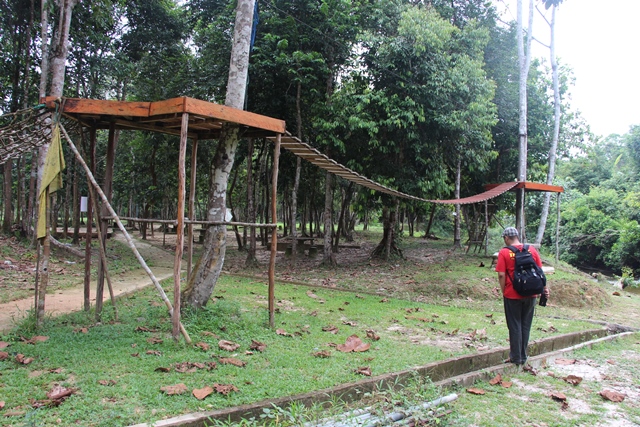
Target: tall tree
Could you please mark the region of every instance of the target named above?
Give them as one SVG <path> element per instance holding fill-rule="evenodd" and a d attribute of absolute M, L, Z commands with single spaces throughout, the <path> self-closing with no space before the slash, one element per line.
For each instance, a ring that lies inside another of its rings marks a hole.
<path fill-rule="evenodd" d="M 194 267 L 194 271 L 184 289 L 182 297 L 185 303 L 194 308 L 199 308 L 206 305 L 212 293 L 223 266 L 226 248 L 226 225 L 210 226 L 205 237 L 205 244 L 202 256 Z M 239 0 L 237 6 L 225 105 L 243 110 L 246 90 L 249 61 L 249 56 L 255 0 Z M 226 198 L 228 178 L 232 168 L 239 139 L 239 130 L 237 126 L 225 125 L 222 130 L 217 150 L 211 165 L 209 201 L 207 220 L 224 222 L 226 214 Z"/>

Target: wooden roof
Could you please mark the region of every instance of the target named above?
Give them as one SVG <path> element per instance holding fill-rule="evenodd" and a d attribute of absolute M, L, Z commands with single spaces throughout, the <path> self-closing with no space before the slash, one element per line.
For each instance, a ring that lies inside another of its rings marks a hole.
<path fill-rule="evenodd" d="M 545 192 L 564 193 L 564 187 L 545 184 L 543 183 L 530 182 L 526 181 L 522 182 L 515 181 L 514 184 L 513 189 L 519 189 L 523 188 L 527 191 L 538 191 Z M 484 186 L 487 191 L 504 184 L 488 184 Z"/>
<path fill-rule="evenodd" d="M 62 115 L 77 121 L 84 126 L 105 129 L 115 125 L 117 129 L 145 130 L 180 136 L 182 113 L 189 113 L 188 137 L 200 140 L 214 139 L 219 137 L 223 123 L 233 123 L 241 125 L 243 137 L 257 136 L 268 136 L 285 132 L 285 121 L 209 102 L 187 97 L 183 97 L 151 102 L 139 102 L 121 101 L 47 97 L 43 100 L 49 109 L 54 110 L 58 107 Z"/>

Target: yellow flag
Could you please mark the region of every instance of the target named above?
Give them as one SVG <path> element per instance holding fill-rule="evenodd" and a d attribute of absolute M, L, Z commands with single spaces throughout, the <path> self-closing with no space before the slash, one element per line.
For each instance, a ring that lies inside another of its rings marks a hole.
<path fill-rule="evenodd" d="M 61 171 L 65 169 L 65 164 L 61 141 L 59 125 L 56 124 L 52 133 L 52 140 L 45 159 L 42 176 L 42 180 L 39 195 L 39 211 L 37 229 L 37 237 L 41 238 L 46 236 L 46 215 L 47 199 L 46 201 L 47 188 L 52 193 L 62 188 L 63 184 Z"/>

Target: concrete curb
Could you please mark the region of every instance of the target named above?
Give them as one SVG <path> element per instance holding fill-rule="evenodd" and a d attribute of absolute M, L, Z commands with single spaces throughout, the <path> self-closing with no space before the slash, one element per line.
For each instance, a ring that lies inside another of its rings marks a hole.
<path fill-rule="evenodd" d="M 265 408 L 286 407 L 293 402 L 309 407 L 314 404 L 333 401 L 352 402 L 360 399 L 364 393 L 382 389 L 387 389 L 408 383 L 417 376 L 428 377 L 438 386 L 446 387 L 458 384 L 470 384 L 477 380 L 499 372 L 515 372 L 515 365 L 502 363 L 508 357 L 509 347 L 501 347 L 493 350 L 451 358 L 403 371 L 376 376 L 353 383 L 349 383 L 330 388 L 297 395 L 265 400 L 230 408 L 188 414 L 156 422 L 152 424 L 144 423 L 129 427 L 204 427 L 206 422 L 212 419 L 235 421 L 252 418 L 259 418 Z M 529 346 L 530 362 L 533 366 L 538 366 L 551 357 L 556 353 L 560 354 L 574 350 L 580 346 L 589 345 L 599 339 L 610 339 L 608 329 L 592 329 L 533 341 Z"/>

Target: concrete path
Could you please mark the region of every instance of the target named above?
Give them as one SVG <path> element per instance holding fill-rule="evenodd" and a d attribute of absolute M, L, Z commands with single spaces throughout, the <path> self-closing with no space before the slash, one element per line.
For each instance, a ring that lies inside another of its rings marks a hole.
<path fill-rule="evenodd" d="M 83 309 L 84 301 L 83 284 L 81 280 L 75 287 L 58 291 L 54 294 L 47 294 L 45 304 L 45 312 L 47 316 L 53 316 Z M 152 271 L 159 281 L 172 277 L 173 273 L 173 253 L 166 251 L 141 240 L 134 240 L 137 248 L 145 260 L 153 260 Z M 34 297 L 0 304 L 0 333 L 5 333 L 12 329 L 18 322 L 27 317 L 28 313 L 34 306 Z M 144 270 L 141 268 L 118 274 L 112 274 L 112 283 L 114 290 L 114 295 L 118 296 L 152 285 L 152 281 Z M 95 281 L 91 283 L 92 305 L 95 304 Z M 110 299 L 108 288 L 105 283 L 104 300 L 106 301 Z M 124 237 L 118 231 L 113 238 L 125 242 Z"/>

